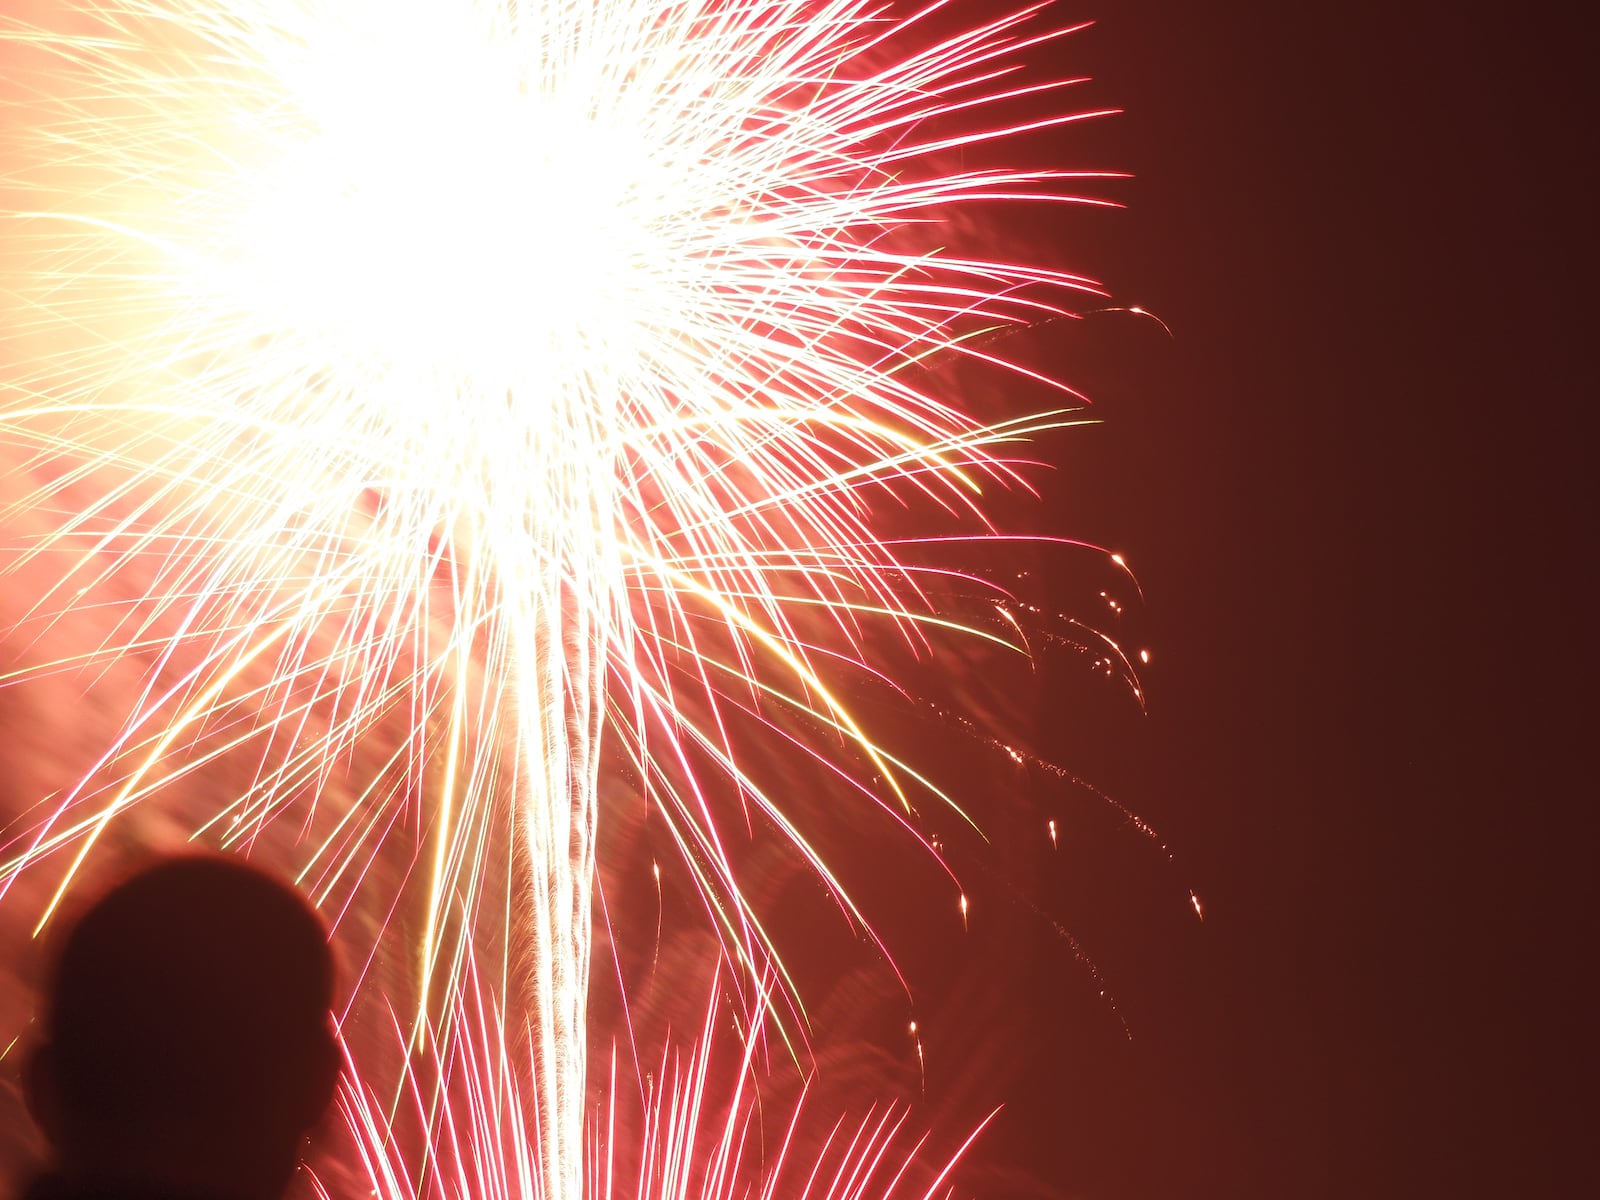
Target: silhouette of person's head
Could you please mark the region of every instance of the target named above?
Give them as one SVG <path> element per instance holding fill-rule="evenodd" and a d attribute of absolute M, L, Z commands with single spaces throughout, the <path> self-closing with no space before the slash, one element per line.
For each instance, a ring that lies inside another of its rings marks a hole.
<path fill-rule="evenodd" d="M 186 1196 L 222 1200 L 270 1200 L 284 1189 L 297 1166 L 303 1137 L 328 1107 L 337 1078 L 339 1058 L 331 1027 L 333 964 L 324 924 L 294 890 L 241 863 L 218 857 L 181 857 L 144 870 L 113 889 L 81 916 L 60 947 L 41 1018 L 43 1039 L 29 1062 L 26 1082 L 31 1109 L 55 1152 L 56 1186 L 70 1194 L 108 1196 Z"/>

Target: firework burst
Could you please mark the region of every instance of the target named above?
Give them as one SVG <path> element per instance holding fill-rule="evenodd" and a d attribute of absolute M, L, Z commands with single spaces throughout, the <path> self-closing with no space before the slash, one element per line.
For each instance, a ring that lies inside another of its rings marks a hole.
<path fill-rule="evenodd" d="M 361 0 L 115 0 L 78 4 L 29 0 L 0 21 L 0 206 L 5 222 L 0 434 L 33 484 L 10 515 L 56 513 L 10 568 L 49 578 L 12 636 L 37 637 L 115 575 L 138 580 L 138 595 L 97 644 L 50 668 L 95 671 L 137 650 L 149 664 L 119 733 L 80 782 L 14 827 L 3 880 L 53 871 L 41 924 L 112 826 L 197 764 L 252 745 L 262 765 L 206 822 L 206 837 L 248 849 L 291 819 L 293 868 L 329 909 L 380 913 L 367 940 L 412 939 L 411 996 L 393 998 L 411 1047 L 441 1064 L 462 1051 L 474 961 L 498 961 L 486 988 L 495 1029 L 528 1028 L 533 1194 L 574 1197 L 584 1190 L 585 1022 L 601 742 L 631 763 L 753 995 L 783 964 L 742 892 L 708 794 L 712 778 L 793 840 L 830 887 L 833 875 L 739 753 L 729 722 L 755 713 L 811 755 L 840 758 L 842 787 L 896 812 L 938 789 L 880 747 L 840 698 L 840 667 L 870 671 L 866 631 L 885 621 L 913 641 L 944 619 L 874 523 L 874 505 L 921 498 L 981 521 L 981 488 L 1012 474 L 998 447 L 1063 420 L 1061 414 L 987 427 L 929 394 L 921 364 L 949 352 L 993 360 L 977 339 L 988 329 L 1053 315 L 1083 278 L 954 249 L 949 214 L 1001 201 L 1069 199 L 1062 173 L 949 168 L 964 146 L 1091 113 L 1012 123 L 997 114 L 1074 80 L 1016 81 L 1027 53 L 1070 30 L 1037 25 L 1037 5 L 943 37 L 936 5 L 899 16 L 866 0 L 451 0 L 423 5 Z M 397 722 L 407 731 L 381 779 L 342 806 L 315 799 L 372 728 Z M 403 823 L 417 863 L 401 899 L 362 894 L 364 871 Z"/>

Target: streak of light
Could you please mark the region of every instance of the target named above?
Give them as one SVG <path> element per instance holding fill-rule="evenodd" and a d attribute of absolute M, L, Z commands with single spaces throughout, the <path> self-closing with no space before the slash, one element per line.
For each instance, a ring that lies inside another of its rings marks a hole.
<path fill-rule="evenodd" d="M 924 1049 L 917 1022 L 913 1020 L 909 1022 L 908 1030 L 914 1044 L 919 1067 L 919 1090 L 926 1093 L 926 1065 Z"/>

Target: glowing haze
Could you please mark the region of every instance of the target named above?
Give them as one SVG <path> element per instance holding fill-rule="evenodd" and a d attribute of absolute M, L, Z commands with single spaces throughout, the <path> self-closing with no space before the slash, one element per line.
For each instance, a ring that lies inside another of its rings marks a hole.
<path fill-rule="evenodd" d="M 1087 281 L 1043 267 L 970 256 L 948 222 L 965 205 L 1068 199 L 1066 174 L 961 168 L 963 145 L 1093 114 L 1040 117 L 1031 97 L 1074 81 L 1014 81 L 1027 55 L 1063 33 L 1028 8 L 951 35 L 940 4 L 912 14 L 863 0 L 228 0 L 25 1 L 0 18 L 1 438 L 26 449 L 38 486 L 13 508 L 63 511 L 21 561 L 56 552 L 66 564 L 34 611 L 44 623 L 70 608 L 113 563 L 150 562 L 150 609 L 69 666 L 94 668 L 135 646 L 159 645 L 157 664 L 91 779 L 50 803 L 5 850 L 4 883 L 45 870 L 58 900 L 113 823 L 158 791 L 179 751 L 228 720 L 272 748 L 248 791 L 221 808 L 203 836 L 239 846 L 299 808 L 377 721 L 405 720 L 404 786 L 362 794 L 362 809 L 399 808 L 426 836 L 415 892 L 414 994 L 395 998 L 403 1039 L 437 1042 L 430 1061 L 519 1077 L 528 1112 L 460 1121 L 465 1140 L 502 1126 L 514 1147 L 483 1145 L 508 1192 L 574 1198 L 585 1190 L 586 1015 L 601 739 L 629 759 L 746 980 L 782 980 L 782 962 L 741 895 L 704 789 L 730 789 L 793 835 L 783 804 L 742 768 L 724 711 L 797 713 L 825 736 L 804 752 L 872 765 L 842 788 L 896 809 L 933 787 L 872 742 L 817 662 L 864 664 L 860 622 L 944 623 L 871 517 L 881 499 L 923 497 L 981 521 L 981 488 L 1010 474 L 994 447 L 1063 420 L 1057 413 L 993 429 L 928 393 L 923 362 L 946 353 L 974 354 L 984 331 L 1050 314 Z M 357 888 L 388 823 L 352 814 L 330 835 L 304 838 L 290 867 L 322 898 L 345 890 L 382 915 L 402 902 Z M 530 1030 L 526 1072 L 505 1066 L 507 1028 Z M 381 1143 L 372 1106 L 350 1100 L 351 1125 Z M 408 1190 L 379 1155 L 367 1162 L 376 1187 Z"/>

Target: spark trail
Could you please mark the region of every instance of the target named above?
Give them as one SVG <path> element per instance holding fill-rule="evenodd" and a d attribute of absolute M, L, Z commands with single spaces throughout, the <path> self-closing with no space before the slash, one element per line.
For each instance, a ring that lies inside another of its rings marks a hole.
<path fill-rule="evenodd" d="M 884 500 L 928 501 L 982 523 L 982 488 L 1011 479 L 1004 446 L 1070 418 L 1058 413 L 987 427 L 930 393 L 922 364 L 953 353 L 1000 364 L 980 334 L 1058 313 L 1087 279 L 961 249 L 951 214 L 1008 202 L 1075 201 L 1067 173 L 960 167 L 964 147 L 1095 114 L 1037 116 L 1039 99 L 1078 81 L 1019 77 L 1019 64 L 1068 32 L 1029 7 L 945 35 L 942 2 L 908 13 L 864 0 L 446 0 L 422 5 L 373 0 L 25 0 L 0 18 L 1 432 L 38 484 L 8 511 L 61 514 L 11 565 L 62 562 L 28 619 L 46 628 L 112 572 L 145 573 L 148 600 L 94 650 L 51 668 L 92 670 L 138 649 L 154 660 L 120 735 L 78 787 L 57 798 L 5 850 L 2 887 L 35 870 L 55 872 L 41 925 L 112 826 L 200 758 L 254 741 L 268 747 L 249 789 L 220 807 L 205 836 L 245 847 L 283 817 L 310 831 L 293 866 L 317 893 L 415 917 L 415 981 L 407 1037 L 430 1030 L 449 1059 L 475 953 L 500 964 L 487 984 L 498 1021 L 530 1028 L 532 1195 L 575 1198 L 584 1188 L 585 1021 L 601 740 L 612 740 L 633 764 L 745 979 L 783 978 L 781 958 L 742 894 L 708 797 L 711 774 L 790 837 L 830 887 L 834 877 L 738 754 L 728 720 L 767 709 L 800 716 L 825 735 L 803 750 L 827 759 L 843 742 L 874 778 L 849 781 L 865 801 L 901 811 L 938 788 L 877 745 L 839 697 L 839 662 L 871 670 L 864 628 L 885 621 L 914 642 L 942 619 L 872 518 Z M 375 724 L 399 719 L 409 731 L 396 784 L 330 816 L 309 800 Z M 424 860 L 403 900 L 357 894 L 400 809 L 426 836 Z"/>

